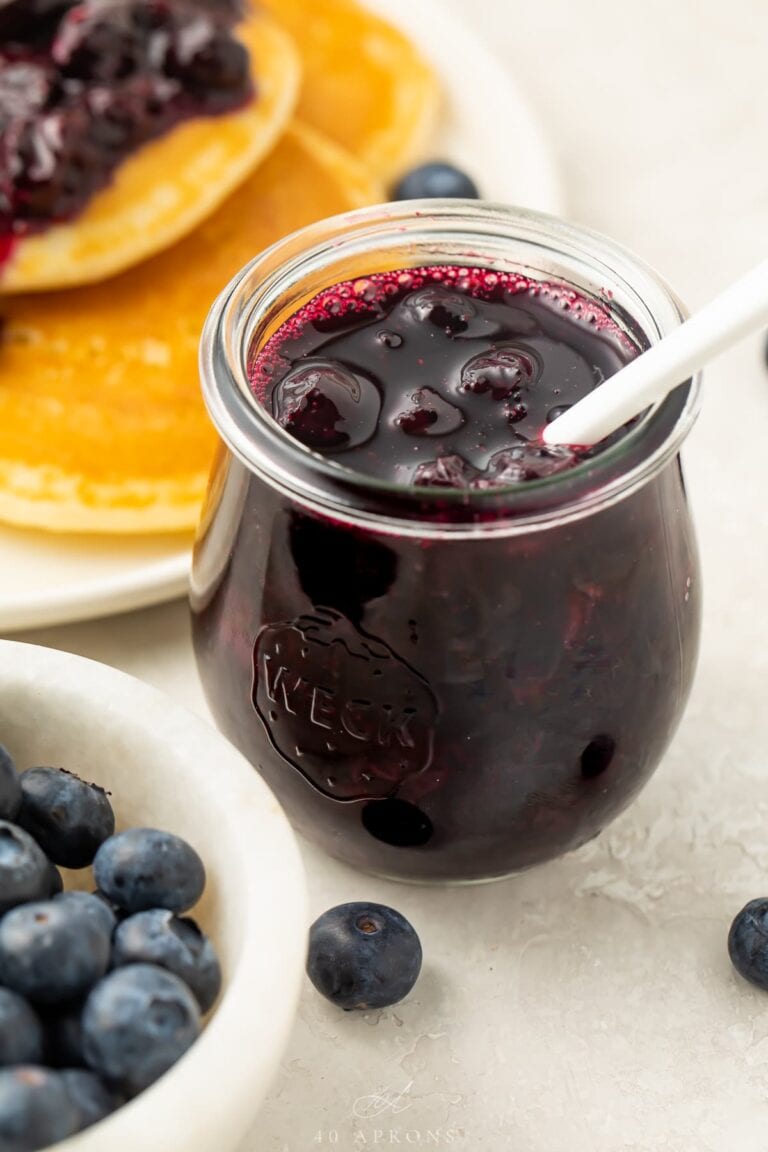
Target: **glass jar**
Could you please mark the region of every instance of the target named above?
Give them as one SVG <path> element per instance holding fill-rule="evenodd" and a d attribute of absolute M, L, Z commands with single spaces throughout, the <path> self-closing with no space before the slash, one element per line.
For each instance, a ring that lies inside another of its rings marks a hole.
<path fill-rule="evenodd" d="M 243 270 L 216 301 L 205 330 L 201 355 L 205 401 L 222 440 L 195 549 L 191 593 L 194 646 L 204 689 L 217 724 L 265 777 L 300 832 L 354 867 L 419 881 L 470 881 L 506 875 L 577 847 L 593 837 L 628 804 L 656 768 L 680 720 L 694 672 L 700 625 L 700 579 L 678 450 L 697 413 L 698 381 L 689 381 L 652 409 L 618 442 L 570 471 L 506 489 L 445 492 L 395 485 L 354 472 L 305 448 L 281 429 L 250 393 L 248 358 L 303 303 L 334 283 L 380 271 L 443 263 L 521 271 L 533 279 L 562 281 L 602 303 L 640 348 L 658 341 L 681 321 L 681 305 L 653 271 L 603 236 L 548 216 L 475 202 L 426 200 L 359 211 L 312 226 L 272 247 Z"/>

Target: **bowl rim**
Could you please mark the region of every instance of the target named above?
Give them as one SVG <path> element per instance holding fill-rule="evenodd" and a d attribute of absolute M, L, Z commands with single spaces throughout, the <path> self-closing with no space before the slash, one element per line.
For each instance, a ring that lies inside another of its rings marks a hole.
<path fill-rule="evenodd" d="M 176 1065 L 148 1089 L 99 1124 L 56 1145 L 63 1152 L 135 1152 L 152 1134 L 152 1146 L 169 1151 L 234 1147 L 247 1133 L 280 1059 L 295 1016 L 306 956 L 307 899 L 304 869 L 296 838 L 279 803 L 256 770 L 211 724 L 164 693 L 129 674 L 81 656 L 11 640 L 0 640 L 0 701 L 5 686 L 72 703 L 109 698 L 109 708 L 102 710 L 104 724 L 124 732 L 140 728 L 162 743 L 183 729 L 183 744 L 190 748 L 190 783 L 213 779 L 200 764 L 216 759 L 215 788 L 210 787 L 211 813 L 226 812 L 225 828 L 238 872 L 237 901 L 245 916 L 239 948 L 223 993 L 199 1039 Z M 265 861 L 280 880 L 279 885 L 264 884 Z"/>

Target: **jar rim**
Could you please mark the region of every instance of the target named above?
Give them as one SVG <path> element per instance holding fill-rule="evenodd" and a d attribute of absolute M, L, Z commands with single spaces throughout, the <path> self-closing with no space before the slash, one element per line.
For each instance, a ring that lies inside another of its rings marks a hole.
<path fill-rule="evenodd" d="M 200 362 L 203 396 L 211 419 L 228 449 L 252 472 L 303 506 L 348 522 L 377 526 L 377 530 L 424 536 L 528 532 L 583 518 L 624 498 L 655 476 L 678 452 L 699 413 L 700 375 L 695 376 L 652 407 L 625 436 L 596 456 L 554 476 L 494 489 L 439 490 L 440 517 L 435 519 L 435 491 L 357 472 L 304 446 L 281 428 L 251 390 L 247 363 L 254 344 L 263 344 L 273 330 L 305 301 L 333 284 L 376 271 L 448 262 L 519 270 L 523 255 L 561 266 L 577 280 L 555 270 L 548 278 L 564 280 L 583 292 L 588 284 L 592 295 L 627 323 L 646 346 L 657 342 L 685 318 L 685 309 L 668 285 L 652 268 L 620 244 L 591 229 L 544 213 L 476 200 L 423 200 L 395 202 L 343 213 L 296 231 L 261 252 L 234 277 L 211 307 L 201 339 Z M 461 254 L 434 259 L 428 254 L 447 244 L 461 244 Z M 366 266 L 365 257 L 385 261 L 381 269 Z M 341 271 L 354 259 L 357 269 L 351 276 Z"/>

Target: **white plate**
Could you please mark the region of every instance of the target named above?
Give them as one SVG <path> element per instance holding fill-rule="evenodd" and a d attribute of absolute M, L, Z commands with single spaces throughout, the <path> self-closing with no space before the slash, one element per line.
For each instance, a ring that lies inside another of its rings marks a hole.
<path fill-rule="evenodd" d="M 445 96 L 445 113 L 439 134 L 430 150 L 435 156 L 447 156 L 466 167 L 478 181 L 484 196 L 555 213 L 562 211 L 561 195 L 549 146 L 521 93 L 500 63 L 466 26 L 441 9 L 440 0 L 368 0 L 368 4 L 409 33 L 432 61 L 442 80 Z M 149 605 L 185 594 L 190 558 L 188 538 L 175 536 L 142 538 L 59 536 L 0 527 L 0 631 L 5 632 L 90 618 Z"/>

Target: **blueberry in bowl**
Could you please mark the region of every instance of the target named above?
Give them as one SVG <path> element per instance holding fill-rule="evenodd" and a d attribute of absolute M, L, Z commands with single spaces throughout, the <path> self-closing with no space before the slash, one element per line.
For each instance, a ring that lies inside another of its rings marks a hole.
<path fill-rule="evenodd" d="M 136 1149 L 151 1141 L 168 1152 L 228 1152 L 240 1146 L 278 1062 L 293 1019 L 305 958 L 304 880 L 294 837 L 272 795 L 246 762 L 214 730 L 144 684 L 111 669 L 62 653 L 2 640 L 0 644 L 0 742 L 23 787 L 26 770 L 44 765 L 102 789 L 115 816 L 115 833 L 94 835 L 86 855 L 101 862 L 97 882 L 90 863 L 74 869 L 61 865 L 65 892 L 51 893 L 53 864 L 27 830 L 7 820 L 0 828 L 0 871 L 16 869 L 24 885 L 2 919 L 0 1022 L 0 1136 L 21 1152 L 67 1139 L 67 1152 Z M 173 905 L 139 911 L 136 894 L 157 849 L 170 849 L 170 870 L 150 869 L 157 876 L 151 900 Z M 190 1108 L 190 1100 L 208 1099 L 213 1081 L 217 1084 L 216 1107 Z M 219 1074 L 234 1050 L 240 1054 L 224 1080 Z M 3 826 L 17 830 L 3 850 Z M 69 796 L 86 794 L 66 780 Z"/>

